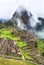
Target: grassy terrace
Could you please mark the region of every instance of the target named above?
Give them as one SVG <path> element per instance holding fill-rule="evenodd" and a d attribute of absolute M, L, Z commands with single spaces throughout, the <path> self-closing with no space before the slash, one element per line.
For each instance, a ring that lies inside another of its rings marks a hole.
<path fill-rule="evenodd" d="M 27 46 L 26 45 L 26 43 L 25 42 L 17 41 L 20 40 L 15 34 L 13 35 L 10 33 L 13 31 L 6 29 L 1 29 L 0 32 L 0 37 L 3 38 L 8 38 L 12 40 L 15 40 L 19 47 Z"/>
<path fill-rule="evenodd" d="M 44 50 L 44 42 L 43 41 L 38 39 L 38 38 L 35 37 L 35 39 L 37 42 L 37 50 L 39 54 L 40 56 L 41 54 Z"/>
<path fill-rule="evenodd" d="M 16 60 L 8 59 L 1 57 L 0 58 L 0 65 L 36 65 L 34 64 L 29 62 L 25 62 L 20 60 Z"/>
<path fill-rule="evenodd" d="M 8 38 L 14 40 L 19 40 L 19 38 L 17 37 L 13 37 L 15 36 L 11 35 L 11 30 L 1 29 L 0 32 L 0 37 L 4 38 Z"/>

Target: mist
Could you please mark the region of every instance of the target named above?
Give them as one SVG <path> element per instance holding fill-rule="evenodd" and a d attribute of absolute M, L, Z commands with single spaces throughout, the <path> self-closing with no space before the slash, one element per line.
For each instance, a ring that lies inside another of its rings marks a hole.
<path fill-rule="evenodd" d="M 11 18 L 13 14 L 20 5 L 22 5 L 24 7 L 25 6 L 27 10 L 32 12 L 34 16 L 39 17 L 37 16 L 44 17 L 44 0 L 25 0 L 27 1 L 23 0 L 0 0 L 0 18 L 10 19 Z"/>

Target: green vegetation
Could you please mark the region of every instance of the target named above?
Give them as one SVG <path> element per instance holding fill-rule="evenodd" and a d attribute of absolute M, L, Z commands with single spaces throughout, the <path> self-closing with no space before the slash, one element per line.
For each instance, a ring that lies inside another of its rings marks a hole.
<path fill-rule="evenodd" d="M 19 47 L 27 46 L 26 45 L 26 43 L 24 42 L 20 42 L 16 40 L 20 40 L 15 34 L 11 34 L 12 31 L 8 29 L 1 29 L 0 32 L 0 37 L 4 38 L 8 38 L 12 40 L 15 40 Z"/>
<path fill-rule="evenodd" d="M 35 37 L 35 39 L 37 42 L 36 41 L 37 45 L 36 43 L 37 49 L 37 50 L 40 56 L 44 51 L 44 42 L 41 40 Z"/>
<path fill-rule="evenodd" d="M 14 25 L 14 23 L 9 20 L 4 22 L 0 21 L 0 29 L 5 28 L 7 28 L 11 26 L 13 27 Z"/>
<path fill-rule="evenodd" d="M 30 56 L 28 56 L 28 52 L 25 51 L 21 49 L 21 52 L 25 59 L 29 59 L 32 60 L 32 57 Z"/>
<path fill-rule="evenodd" d="M 28 45 L 24 42 L 18 41 L 16 40 L 20 40 L 15 34 L 11 34 L 12 31 L 8 29 L 1 29 L 0 32 L 0 37 L 4 38 L 8 38 L 12 40 L 15 40 L 17 44 L 20 48 L 26 46 Z M 23 54 L 25 58 L 28 59 L 33 59 L 27 55 L 27 52 L 22 49 L 21 50 L 22 56 Z M 30 50 L 30 49 L 29 48 L 29 50 Z"/>
<path fill-rule="evenodd" d="M 4 28 L 5 25 L 0 21 L 0 29 Z"/>
<path fill-rule="evenodd" d="M 20 42 L 16 41 L 16 43 L 17 43 L 19 47 L 27 46 L 28 45 L 24 42 Z"/>
<path fill-rule="evenodd" d="M 36 65 L 34 64 L 29 62 L 25 62 L 20 60 L 16 60 L 8 59 L 0 57 L 0 65 Z"/>
<path fill-rule="evenodd" d="M 42 56 L 44 57 L 44 52 L 42 52 Z"/>
<path fill-rule="evenodd" d="M 12 31 L 11 29 L 3 28 L 4 29 L 0 29 L 0 37 L 3 38 L 8 38 L 15 41 L 18 46 L 19 46 L 21 54 L 23 55 L 24 59 L 33 60 L 33 58 L 32 57 L 28 55 L 30 51 L 30 48 L 26 49 L 28 48 L 25 49 L 27 50 L 23 49 L 28 46 L 27 45 L 27 43 L 21 41 L 17 35 L 15 34 L 17 33 L 12 34 L 11 35 Z M 18 60 L 20 61 L 13 60 L 13 61 L 8 59 L 4 59 L 3 57 L 3 60 L 1 56 L 0 59 L 0 65 L 34 65 L 34 64 L 29 63 L 22 61 Z M 41 54 L 44 58 L 44 42 L 43 41 L 38 39 L 38 38 L 35 37 L 34 40 L 36 41 L 35 46 L 38 52 L 38 55 L 41 56 Z M 11 57 L 18 58 L 23 58 L 21 57 L 16 57 L 11 55 Z M 9 54 L 9 56 L 10 56 L 10 55 Z M 3 61 L 4 61 L 4 62 L 3 63 Z M 18 63 L 17 64 L 17 62 L 18 62 Z M 20 63 L 21 63 L 22 64 L 20 64 Z"/>
<path fill-rule="evenodd" d="M 19 38 L 17 37 L 13 37 L 15 36 L 11 35 L 11 30 L 7 30 L 9 29 L 5 30 L 7 29 L 1 29 L 0 32 L 0 37 L 4 38 L 8 38 L 14 40 L 19 40 Z"/>

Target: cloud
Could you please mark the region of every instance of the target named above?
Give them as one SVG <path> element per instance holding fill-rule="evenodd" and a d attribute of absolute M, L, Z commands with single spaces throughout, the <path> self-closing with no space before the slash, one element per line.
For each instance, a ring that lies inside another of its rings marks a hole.
<path fill-rule="evenodd" d="M 44 0 L 0 0 L 0 18 L 7 18 L 5 19 L 10 18 L 11 18 L 14 12 L 18 7 L 19 6 L 21 5 L 26 7 L 28 11 L 31 11 L 34 15 L 44 17 Z"/>

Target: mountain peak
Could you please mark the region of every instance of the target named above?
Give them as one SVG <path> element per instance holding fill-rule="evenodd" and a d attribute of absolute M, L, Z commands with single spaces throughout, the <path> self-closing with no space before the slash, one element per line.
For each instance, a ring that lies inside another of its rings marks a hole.
<path fill-rule="evenodd" d="M 25 28 L 30 29 L 30 21 L 29 20 L 32 16 L 31 12 L 28 12 L 26 8 L 22 6 L 19 6 L 18 10 L 17 8 L 14 14 L 13 15 L 12 19 L 17 21 L 17 23 L 19 27 L 24 29 Z"/>

